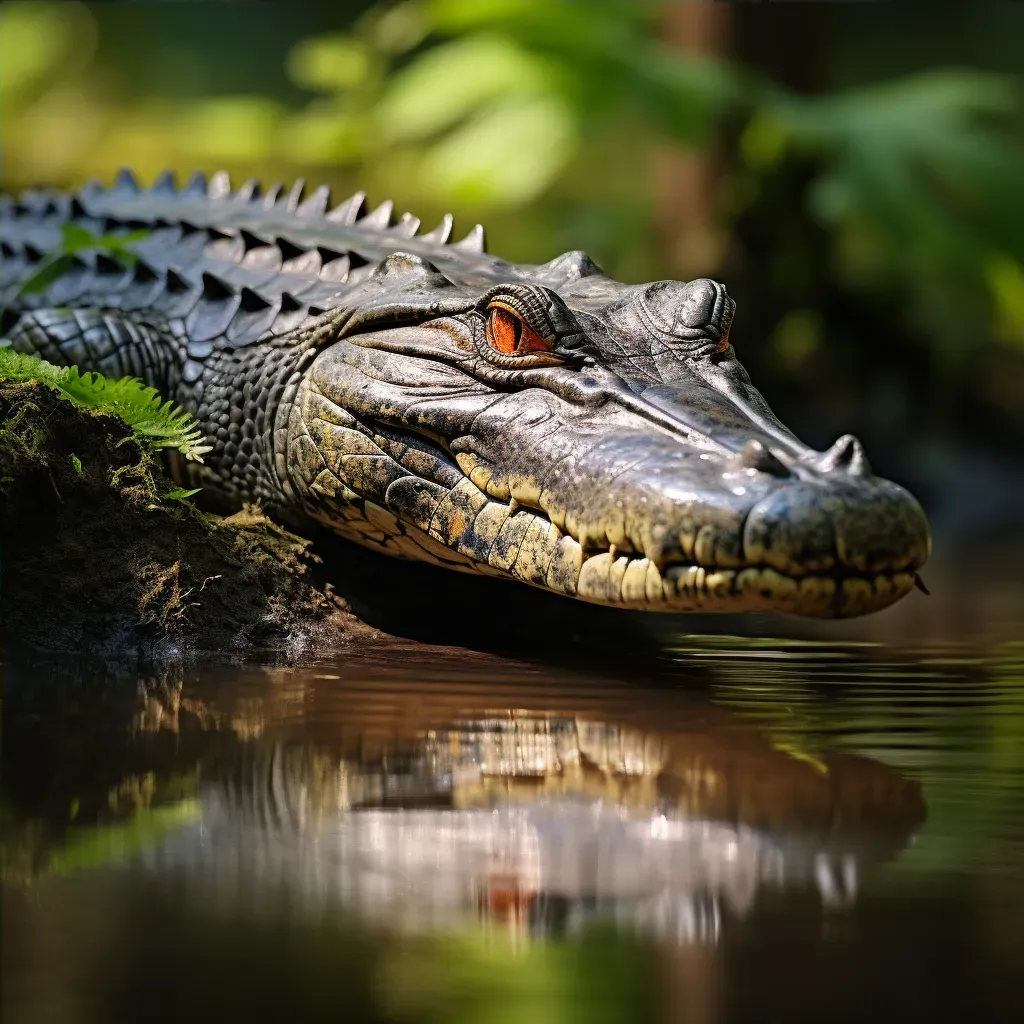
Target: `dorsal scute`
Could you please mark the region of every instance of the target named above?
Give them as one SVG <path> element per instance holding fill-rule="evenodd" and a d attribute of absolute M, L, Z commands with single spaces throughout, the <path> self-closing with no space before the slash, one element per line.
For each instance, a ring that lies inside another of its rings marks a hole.
<path fill-rule="evenodd" d="M 331 207 L 331 192 L 325 185 L 308 192 L 302 181 L 262 189 L 253 178 L 234 188 L 227 173 L 193 174 L 181 188 L 170 171 L 160 176 L 146 189 L 127 171 L 108 188 L 93 182 L 74 194 L 34 193 L 1 208 L 4 240 L 22 254 L 26 242 L 48 252 L 60 243 L 60 225 L 70 220 L 94 232 L 120 234 L 147 225 L 150 234 L 131 245 L 143 269 L 132 276 L 125 267 L 124 294 L 110 300 L 124 309 L 150 309 L 167 318 L 186 318 L 212 344 L 245 345 L 330 310 L 353 306 L 364 300 L 364 285 L 374 278 L 374 287 L 394 287 L 396 300 L 427 309 L 430 293 L 444 293 L 446 302 L 476 294 L 501 281 L 531 282 L 567 292 L 586 304 L 617 285 L 602 276 L 600 268 L 582 252 L 565 253 L 543 266 L 511 264 L 486 254 L 484 229 L 477 224 L 459 241 L 452 241 L 453 216 L 446 214 L 435 228 L 422 232 L 419 218 L 407 213 L 397 217 L 389 200 L 369 211 L 362 191 Z M 86 298 L 93 289 L 106 295 L 121 271 L 93 259 L 62 288 Z M 223 332 L 222 342 L 208 336 L 214 327 Z"/>
<path fill-rule="evenodd" d="M 408 212 L 396 218 L 393 203 L 387 199 L 368 212 L 365 193 L 358 192 L 332 208 L 330 189 L 324 185 L 308 193 L 301 178 L 288 188 L 276 183 L 262 193 L 256 180 L 249 180 L 234 192 L 227 172 L 219 171 L 208 177 L 196 171 L 180 189 L 170 171 L 159 176 L 149 189 L 143 189 L 131 173 L 123 170 L 109 189 L 92 182 L 71 198 L 78 211 L 91 218 L 104 218 L 112 225 L 183 224 L 194 230 L 203 228 L 244 237 L 248 253 L 251 237 L 283 239 L 307 253 L 322 246 L 340 253 L 355 253 L 372 262 L 383 258 L 396 248 L 396 242 L 431 259 L 451 251 L 453 260 L 485 255 L 484 230 L 476 224 L 463 239 L 451 243 L 452 216 L 447 214 L 437 227 L 420 234 L 421 220 Z"/>

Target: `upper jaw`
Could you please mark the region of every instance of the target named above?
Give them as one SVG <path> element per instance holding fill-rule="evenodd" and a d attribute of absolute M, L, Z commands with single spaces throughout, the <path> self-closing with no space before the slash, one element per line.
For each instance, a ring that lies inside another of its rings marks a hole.
<path fill-rule="evenodd" d="M 920 506 L 906 491 L 887 481 L 874 479 L 825 486 L 798 480 L 753 490 L 752 500 L 743 504 L 724 491 L 717 504 L 706 491 L 701 501 L 691 504 L 681 501 L 651 512 L 654 519 L 633 518 L 634 528 L 617 544 L 606 536 L 585 550 L 575 596 L 585 600 L 652 610 L 782 611 L 813 616 L 846 617 L 879 610 L 899 599 L 914 587 L 916 572 L 926 561 L 930 545 L 926 520 Z M 575 518 L 576 528 L 599 533 L 595 523 Z"/>
<path fill-rule="evenodd" d="M 592 372 L 557 368 L 532 371 L 508 391 L 486 387 L 473 359 L 470 326 L 456 318 L 374 335 L 373 346 L 401 356 L 391 384 L 381 379 L 370 355 L 323 354 L 325 386 L 357 417 L 364 361 L 387 400 L 365 408 L 371 421 L 385 408 L 403 424 L 440 441 L 482 501 L 506 505 L 512 519 L 518 504 L 542 511 L 531 528 L 514 532 L 524 538 L 522 558 L 510 548 L 496 565 L 473 527 L 458 540 L 482 566 L 586 600 L 659 610 L 784 610 L 813 615 L 854 615 L 884 607 L 909 590 L 928 550 L 928 525 L 917 503 L 897 486 L 872 477 L 857 443 L 843 438 L 825 454 L 806 448 L 776 420 L 733 359 L 692 373 L 683 366 L 674 381 L 640 386 L 600 366 Z M 557 579 L 537 561 L 553 551 L 549 526 L 563 539 Z M 451 403 L 422 402 L 423 384 L 451 395 Z M 704 448 L 694 440 L 700 431 L 718 440 Z M 448 344 L 443 366 L 436 360 Z"/>

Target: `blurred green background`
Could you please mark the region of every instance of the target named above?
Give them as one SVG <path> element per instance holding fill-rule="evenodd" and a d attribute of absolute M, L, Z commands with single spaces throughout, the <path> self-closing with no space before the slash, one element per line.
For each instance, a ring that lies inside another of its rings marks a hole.
<path fill-rule="evenodd" d="M 450 209 L 464 228 L 483 220 L 492 251 L 508 258 L 540 263 L 567 249 L 583 248 L 613 276 L 629 281 L 708 275 L 725 280 L 739 305 L 733 337 L 739 356 L 782 419 L 818 448 L 850 429 L 864 438 L 875 468 L 917 488 L 942 532 L 1016 525 L 1024 496 L 1024 131 L 1024 8 L 1020 5 L 774 5 L 579 3 L 532 0 L 429 0 L 419 3 L 242 4 L 6 3 L 0 13 L 0 88 L 5 188 L 79 184 L 130 164 L 146 182 L 162 170 L 228 169 L 234 176 L 330 183 L 339 199 L 357 188 L 430 221 Z"/>

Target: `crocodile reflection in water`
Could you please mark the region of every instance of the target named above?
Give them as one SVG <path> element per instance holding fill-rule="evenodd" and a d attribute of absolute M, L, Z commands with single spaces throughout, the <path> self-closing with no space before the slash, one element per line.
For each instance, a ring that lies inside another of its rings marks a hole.
<path fill-rule="evenodd" d="M 531 933 L 572 930 L 594 914 L 677 941 L 714 941 L 727 917 L 749 915 L 761 890 L 817 891 L 826 908 L 852 903 L 863 868 L 897 853 L 926 813 L 919 786 L 879 763 L 852 755 L 794 758 L 746 731 L 647 732 L 587 718 L 505 711 L 421 731 L 417 742 L 369 756 L 340 757 L 309 745 L 270 740 L 243 744 L 236 757 L 206 773 L 201 823 L 176 834 L 143 858 L 150 870 L 184 872 L 199 884 L 215 883 L 219 902 L 253 899 L 253 880 L 263 898 L 283 890 L 316 906 L 336 901 L 373 919 L 414 929 L 448 926 L 476 915 Z"/>

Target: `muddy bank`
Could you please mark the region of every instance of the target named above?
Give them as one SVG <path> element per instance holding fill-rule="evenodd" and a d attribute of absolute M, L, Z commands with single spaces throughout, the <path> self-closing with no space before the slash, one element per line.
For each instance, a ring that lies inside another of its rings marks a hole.
<path fill-rule="evenodd" d="M 108 654 L 136 650 L 168 655 L 208 650 L 327 648 L 374 635 L 328 587 L 315 579 L 315 560 L 305 541 L 269 521 L 255 506 L 224 519 L 199 512 L 191 503 L 167 496 L 176 489 L 156 458 L 120 419 L 74 404 L 40 383 L 0 381 L 0 550 L 2 577 L 0 615 L 8 637 L 45 649 Z"/>

